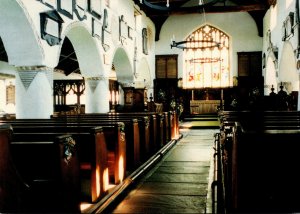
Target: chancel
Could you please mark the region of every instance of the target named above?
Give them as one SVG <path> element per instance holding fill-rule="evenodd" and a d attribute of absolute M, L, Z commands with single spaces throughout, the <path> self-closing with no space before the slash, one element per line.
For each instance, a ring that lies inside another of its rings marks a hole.
<path fill-rule="evenodd" d="M 300 213 L 299 196 L 300 189 L 298 167 L 300 128 L 300 19 L 299 0 L 88 0 L 1 0 L 0 9 L 0 213 L 249 213 Z"/>

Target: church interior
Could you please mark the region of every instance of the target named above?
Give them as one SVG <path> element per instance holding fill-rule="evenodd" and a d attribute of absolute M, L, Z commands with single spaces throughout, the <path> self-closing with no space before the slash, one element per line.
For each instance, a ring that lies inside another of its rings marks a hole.
<path fill-rule="evenodd" d="M 1 0 L 0 11 L 0 213 L 5 212 L 134 213 L 146 212 L 161 213 L 272 213 L 299 212 L 300 178 L 297 173 L 300 124 L 300 0 L 54 0 Z M 128 190 L 142 186 L 138 194 L 125 196 Z M 160 188 L 166 193 L 159 192 L 160 182 L 170 186 Z M 205 176 L 198 172 L 204 170 Z M 181 166 L 183 171 L 177 172 Z"/>

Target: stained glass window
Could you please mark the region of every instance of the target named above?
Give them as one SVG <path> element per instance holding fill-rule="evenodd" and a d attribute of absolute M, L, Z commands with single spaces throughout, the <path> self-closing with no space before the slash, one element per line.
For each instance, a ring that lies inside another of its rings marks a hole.
<path fill-rule="evenodd" d="M 195 31 L 186 39 L 187 43 L 186 42 L 183 55 L 184 59 L 184 63 L 183 88 L 211 88 L 228 87 L 230 83 L 229 66 L 229 37 L 223 32 L 216 28 L 209 25 L 205 25 Z"/>

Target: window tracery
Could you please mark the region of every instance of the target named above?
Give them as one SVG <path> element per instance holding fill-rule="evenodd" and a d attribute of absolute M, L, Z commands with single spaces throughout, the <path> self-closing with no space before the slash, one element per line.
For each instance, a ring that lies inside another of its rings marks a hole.
<path fill-rule="evenodd" d="M 206 25 L 201 27 L 188 36 L 187 41 L 189 41 L 184 51 L 183 55 L 184 59 L 184 64 L 183 87 L 186 88 L 211 88 L 228 87 L 230 83 L 229 62 L 229 37 L 223 32 L 216 28 L 209 25 Z"/>

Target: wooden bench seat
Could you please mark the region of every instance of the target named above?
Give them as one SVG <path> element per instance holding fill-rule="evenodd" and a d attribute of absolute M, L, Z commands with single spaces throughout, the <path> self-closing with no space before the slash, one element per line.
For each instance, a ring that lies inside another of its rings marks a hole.
<path fill-rule="evenodd" d="M 11 126 L 3 124 L 0 128 L 0 160 L 0 186 L 0 212 L 56 212 L 80 212 L 79 202 L 80 188 L 78 180 L 79 176 L 79 168 L 76 142 L 73 140 L 71 135 L 67 135 L 57 136 L 54 141 L 26 142 L 11 142 L 13 132 Z M 16 150 L 18 150 L 18 154 L 15 154 Z"/>
<path fill-rule="evenodd" d="M 223 177 L 225 192 L 225 200 L 227 212 L 299 212 L 300 208 L 296 199 L 296 195 L 300 188 L 299 177 L 294 175 L 297 167 L 297 153 L 299 145 L 300 130 L 299 121 L 299 112 L 221 112 L 222 116 L 222 125 L 220 128 L 220 143 L 222 146 L 222 161 Z"/>
<path fill-rule="evenodd" d="M 238 122 L 234 129 L 232 151 L 232 190 L 231 195 L 233 211 L 242 212 L 300 212 L 300 207 L 297 196 L 300 190 L 300 176 L 297 171 L 299 160 L 299 149 L 300 129 L 284 129 L 283 127 L 276 129 L 260 131 L 255 131 L 241 127 Z"/>
<path fill-rule="evenodd" d="M 92 118 L 107 117 L 111 118 L 122 117 L 141 117 L 148 116 L 150 120 L 150 123 L 152 123 L 152 119 L 154 124 L 158 123 L 157 124 L 158 130 L 159 131 L 156 139 L 151 140 L 153 141 L 154 140 L 160 142 L 159 144 L 163 145 L 170 140 L 175 138 L 178 133 L 179 133 L 178 128 L 178 119 L 176 116 L 176 112 L 171 111 L 169 112 L 158 113 L 154 112 L 132 112 L 124 113 L 126 112 L 118 113 L 93 113 L 77 115 L 72 115 L 60 116 L 61 119 L 62 118 L 81 118 L 83 117 L 88 118 Z M 56 118 L 59 118 L 59 116 L 56 116 Z"/>
<path fill-rule="evenodd" d="M 77 115 L 68 115 L 56 118 L 55 119 L 59 121 L 64 121 L 68 123 L 84 123 L 88 120 L 88 123 L 97 123 L 105 121 L 109 122 L 110 121 L 121 121 L 126 124 L 128 121 L 135 120 L 138 122 L 139 128 L 140 143 L 128 143 L 128 157 L 134 157 L 129 159 L 128 166 L 130 168 L 138 166 L 161 148 L 163 142 L 159 142 L 159 139 L 164 139 L 159 137 L 159 133 L 163 132 L 163 126 L 161 125 L 158 126 L 156 116 L 146 116 L 142 114 L 135 115 L 135 114 L 130 115 L 128 114 L 109 114 L 111 113 L 103 114 L 84 114 L 76 116 Z M 131 151 L 134 151 L 133 156 Z M 163 121 L 160 122 L 163 124 Z M 161 128 L 161 130 L 158 129 Z"/>
<path fill-rule="evenodd" d="M 39 120 L 29 119 L 15 120 L 9 121 L 13 126 L 15 132 L 28 132 L 26 133 L 37 132 L 49 132 L 56 127 L 60 127 L 58 131 L 65 132 L 69 132 L 72 128 L 72 133 L 76 132 L 81 133 L 86 129 L 90 127 L 97 126 L 101 126 L 111 124 L 118 124 L 119 122 L 124 123 L 124 130 L 126 138 L 126 151 L 128 159 L 127 160 L 128 162 L 127 167 L 130 171 L 134 169 L 141 164 L 141 155 L 146 156 L 145 148 L 149 149 L 150 145 L 150 132 L 149 127 L 147 124 L 147 118 L 145 119 L 124 118 L 102 119 L 89 119 L 83 118 L 81 119 L 77 119 L 65 121 L 66 120 Z M 21 127 L 20 131 L 19 131 L 19 127 Z"/>
<path fill-rule="evenodd" d="M 16 131 L 13 136 L 13 141 L 28 141 L 32 142 L 37 141 L 51 139 L 59 134 L 64 133 L 72 134 L 72 135 L 78 144 L 79 158 L 81 167 L 82 181 L 84 181 L 84 200 L 94 202 L 104 195 L 107 190 L 109 181 L 116 184 L 120 183 L 124 178 L 126 170 L 126 144 L 124 131 L 124 124 L 120 123 L 111 124 L 109 125 L 106 123 L 99 127 L 95 128 L 91 126 L 65 126 L 61 125 L 55 126 L 52 124 L 48 126 L 45 125 L 41 126 L 27 126 L 15 125 L 15 129 Z M 115 158 L 113 162 L 108 162 L 109 153 L 113 153 Z M 109 174 L 114 177 L 110 180 L 108 179 Z M 108 163 L 112 163 L 114 166 L 108 166 Z M 108 169 L 112 169 L 114 171 L 109 171 Z M 29 132 L 27 131 L 35 131 L 36 132 Z"/>

